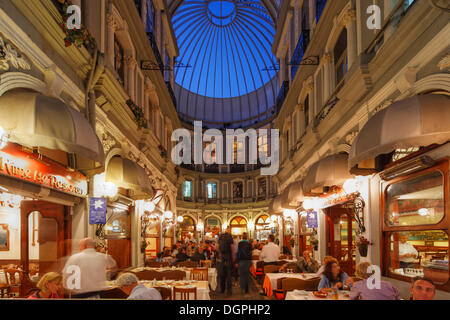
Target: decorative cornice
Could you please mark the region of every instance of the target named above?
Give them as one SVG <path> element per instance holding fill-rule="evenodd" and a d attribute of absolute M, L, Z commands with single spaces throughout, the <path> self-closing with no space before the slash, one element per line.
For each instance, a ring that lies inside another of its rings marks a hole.
<path fill-rule="evenodd" d="M 341 22 L 344 26 L 348 26 L 352 21 L 356 20 L 356 11 L 354 10 L 350 10 L 346 11 L 342 18 Z"/>
<path fill-rule="evenodd" d="M 441 71 L 450 71 L 450 54 L 447 54 L 446 56 L 441 59 L 437 65 Z"/>
<path fill-rule="evenodd" d="M 15 46 L 10 43 L 4 41 L 0 35 L 0 70 L 8 71 L 11 63 L 11 66 L 17 69 L 30 70 L 31 68 L 31 62 L 21 53 L 19 53 Z"/>

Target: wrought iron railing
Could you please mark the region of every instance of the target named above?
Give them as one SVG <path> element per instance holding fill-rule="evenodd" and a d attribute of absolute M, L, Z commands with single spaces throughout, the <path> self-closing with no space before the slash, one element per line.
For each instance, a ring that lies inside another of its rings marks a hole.
<path fill-rule="evenodd" d="M 316 24 L 318 24 L 321 16 L 325 7 L 327 0 L 316 0 Z"/>
<path fill-rule="evenodd" d="M 283 81 L 283 83 L 281 87 L 277 97 L 276 102 L 277 113 L 279 113 L 286 97 L 289 90 L 289 81 L 285 80 L 287 81 Z"/>
<path fill-rule="evenodd" d="M 293 81 L 303 57 L 309 43 L 310 39 L 310 34 L 309 30 L 302 30 L 296 48 L 292 57 L 291 64 L 292 65 L 291 72 L 291 80 Z"/>
<path fill-rule="evenodd" d="M 156 40 L 153 33 L 151 32 L 147 32 L 147 36 L 154 53 L 157 61 L 157 63 L 163 76 L 164 76 L 164 66 L 159 50 L 157 45 Z"/>
<path fill-rule="evenodd" d="M 170 95 L 175 108 L 177 107 L 177 101 L 172 87 L 170 81 L 166 81 L 166 84 Z"/>

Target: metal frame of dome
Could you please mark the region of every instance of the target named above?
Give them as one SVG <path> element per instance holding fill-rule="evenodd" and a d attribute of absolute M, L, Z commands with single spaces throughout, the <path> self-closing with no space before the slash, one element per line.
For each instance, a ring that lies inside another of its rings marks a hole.
<path fill-rule="evenodd" d="M 186 0 L 177 9 L 172 20 L 180 51 L 179 67 L 175 69 L 175 94 L 177 98 L 177 109 L 183 121 L 201 120 L 213 127 L 237 127 L 246 127 L 267 119 L 272 116 L 278 91 L 278 75 L 276 69 L 276 61 L 271 51 L 275 30 L 275 25 L 261 1 L 237 0 L 206 1 Z M 227 11 L 223 16 L 218 12 L 211 12 L 210 5 L 217 2 Z M 221 20 L 227 21 L 221 25 Z M 213 21 L 213 16 L 218 21 Z"/>

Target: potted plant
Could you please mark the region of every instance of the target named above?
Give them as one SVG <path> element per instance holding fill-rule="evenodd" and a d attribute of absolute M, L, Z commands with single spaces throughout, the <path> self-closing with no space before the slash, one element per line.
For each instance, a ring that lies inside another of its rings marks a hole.
<path fill-rule="evenodd" d="M 361 236 L 356 243 L 356 247 L 357 246 L 361 257 L 367 257 L 368 251 L 368 246 L 371 245 L 370 241 L 363 236 Z"/>
<path fill-rule="evenodd" d="M 314 249 L 314 251 L 317 251 L 318 249 L 318 243 L 319 243 L 318 239 L 317 239 L 313 236 L 311 236 L 310 241 L 310 242 Z"/>

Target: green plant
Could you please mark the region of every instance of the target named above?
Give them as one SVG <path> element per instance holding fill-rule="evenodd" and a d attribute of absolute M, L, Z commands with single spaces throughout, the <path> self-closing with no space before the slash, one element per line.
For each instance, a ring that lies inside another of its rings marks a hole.
<path fill-rule="evenodd" d="M 136 122 L 138 126 L 138 129 L 145 128 L 147 127 L 147 122 L 145 118 L 144 112 L 143 112 L 142 108 L 137 105 L 130 99 L 126 101 L 126 102 L 135 117 Z"/>

